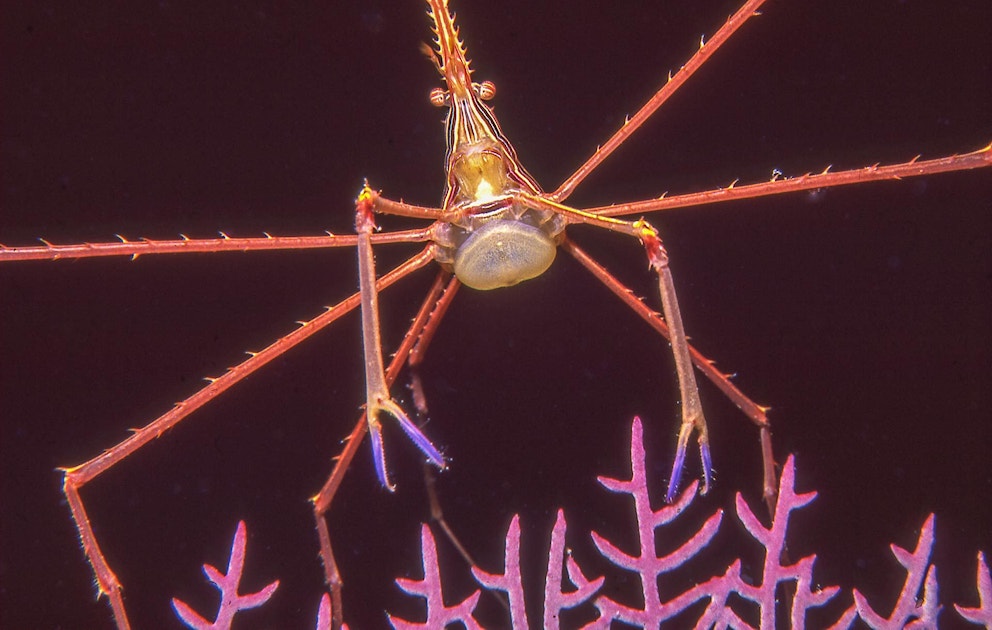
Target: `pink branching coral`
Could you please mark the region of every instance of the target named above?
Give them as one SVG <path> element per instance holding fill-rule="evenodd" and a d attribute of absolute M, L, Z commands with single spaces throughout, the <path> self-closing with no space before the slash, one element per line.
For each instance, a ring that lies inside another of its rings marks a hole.
<path fill-rule="evenodd" d="M 599 478 L 599 483 L 610 492 L 629 496 L 633 501 L 633 520 L 637 534 L 636 551 L 628 553 L 599 533 L 591 532 L 592 543 L 600 557 L 637 579 L 643 598 L 638 607 L 610 599 L 612 576 L 590 577 L 566 546 L 566 539 L 580 535 L 569 531 L 565 512 L 559 508 L 546 549 L 547 559 L 543 593 L 528 595 L 541 598 L 542 616 L 538 625 L 527 618 L 519 515 L 512 516 L 505 536 L 503 568 L 492 572 L 474 566 L 471 573 L 481 587 L 506 594 L 510 626 L 521 630 L 533 626 L 558 629 L 562 612 L 585 604 L 596 617 L 586 627 L 608 629 L 615 620 L 638 627 L 656 627 L 666 621 L 703 628 L 722 627 L 772 629 L 785 622 L 775 616 L 788 613 L 788 627 L 805 628 L 808 612 L 829 602 L 841 593 L 838 587 L 819 588 L 814 577 L 815 554 L 790 563 L 785 552 L 792 513 L 813 502 L 816 492 L 797 493 L 794 457 L 787 458 L 778 487 L 779 497 L 770 526 L 765 527 L 738 492 L 735 502 L 735 518 L 763 552 L 760 576 L 748 581 L 742 574 L 742 559 L 734 559 L 723 571 L 664 602 L 659 587 L 668 574 L 711 552 L 711 543 L 724 521 L 724 510 L 716 510 L 691 534 L 671 541 L 670 528 L 696 499 L 698 484 L 692 484 L 672 504 L 652 509 L 641 422 L 635 417 L 631 430 L 629 479 Z M 830 627 L 849 628 L 858 617 L 871 628 L 938 627 L 938 616 L 956 613 L 964 620 L 992 628 L 992 577 L 984 553 L 978 553 L 976 582 L 979 601 L 976 607 L 957 606 L 941 608 L 938 598 L 937 570 L 930 560 L 935 542 L 935 518 L 931 514 L 923 524 L 913 552 L 892 544 L 891 552 L 905 572 L 904 584 L 889 615 L 880 614 L 857 589 L 852 592 L 853 600 Z M 395 628 L 440 628 L 459 623 L 469 630 L 483 627 L 475 615 L 482 590 L 477 589 L 462 600 L 447 605 L 435 538 L 428 524 L 421 529 L 422 579 L 400 578 L 395 581 L 404 593 L 423 599 L 427 611 L 421 622 L 385 615 Z M 237 612 L 264 605 L 279 586 L 276 580 L 255 594 L 237 595 L 247 546 L 244 522 L 237 525 L 226 575 L 209 565 L 203 567 L 208 579 L 222 591 L 221 604 L 214 623 L 206 620 L 177 598 L 173 600 L 175 612 L 187 625 L 198 630 L 229 628 Z M 316 628 L 330 628 L 330 601 L 326 593 L 321 598 Z M 790 593 L 784 602 L 775 600 L 783 592 Z"/>
<path fill-rule="evenodd" d="M 794 458 L 787 459 L 780 482 L 779 498 L 771 528 L 764 528 L 738 492 L 736 503 L 738 517 L 748 532 L 765 550 L 762 584 L 753 587 L 740 578 L 740 561 L 732 564 L 725 573 L 697 586 L 668 602 L 659 601 L 658 576 L 687 563 L 709 544 L 721 523 L 723 512 L 718 509 L 691 538 L 674 551 L 662 557 L 656 557 L 655 530 L 672 521 L 688 507 L 696 495 L 696 486 L 690 486 L 677 501 L 656 511 L 651 510 L 647 482 L 646 461 L 640 420 L 635 418 L 632 428 L 631 449 L 631 478 L 629 482 L 601 477 L 599 482 L 610 491 L 627 493 L 634 499 L 640 546 L 639 557 L 628 556 L 593 532 L 593 540 L 600 552 L 614 564 L 639 574 L 645 603 L 643 609 L 633 609 L 604 597 L 596 601 L 602 623 L 616 620 L 647 627 L 675 617 L 698 601 L 708 599 L 708 606 L 696 624 L 703 627 L 730 625 L 741 627 L 750 627 L 726 602 L 732 591 L 759 606 L 762 628 L 775 628 L 775 591 L 779 584 L 794 581 L 798 590 L 793 600 L 792 627 L 801 627 L 807 608 L 823 605 L 838 592 L 837 587 L 811 592 L 813 557 L 807 557 L 790 566 L 781 563 L 790 514 L 813 500 L 815 493 L 795 494 Z"/>
<path fill-rule="evenodd" d="M 210 564 L 203 564 L 203 570 L 208 579 L 221 591 L 221 600 L 219 609 L 213 623 L 207 620 L 178 598 L 173 598 L 172 603 L 175 613 L 186 625 L 195 630 L 230 630 L 235 616 L 240 611 L 259 607 L 267 603 L 279 586 L 279 580 L 275 580 L 258 592 L 246 595 L 238 595 L 246 555 L 247 531 L 245 522 L 239 520 L 232 543 L 227 573 L 223 574 Z M 320 600 L 315 630 L 329 630 L 331 626 L 331 603 L 329 595 L 325 593 Z"/>
<path fill-rule="evenodd" d="M 448 607 L 444 605 L 436 545 L 432 534 L 428 526 L 424 523 L 421 536 L 424 580 L 397 579 L 398 586 L 409 594 L 424 597 L 427 601 L 428 617 L 425 624 L 416 624 L 389 617 L 395 628 L 442 628 L 452 623 L 461 622 L 470 630 L 481 628 L 471 615 L 475 608 L 481 593 L 477 590 L 467 598 L 454 606 Z"/>
<path fill-rule="evenodd" d="M 871 607 L 864 596 L 856 589 L 853 593 L 859 616 L 873 627 L 937 627 L 937 613 L 938 615 L 936 568 L 928 563 L 934 542 L 934 516 L 931 514 L 923 525 L 916 550 L 912 553 L 893 544 L 891 550 L 897 561 L 906 569 L 907 575 L 895 607 L 888 618 L 884 618 Z M 922 585 L 922 600 L 916 601 Z"/>
<path fill-rule="evenodd" d="M 733 561 L 724 572 L 664 602 L 659 595 L 659 579 L 705 552 L 723 521 L 723 510 L 718 510 L 672 552 L 658 556 L 655 532 L 676 520 L 696 498 L 697 484 L 690 485 L 673 504 L 654 510 L 651 506 L 641 422 L 634 418 L 631 439 L 631 476 L 627 480 L 599 477 L 599 483 L 609 491 L 632 497 L 639 545 L 635 554 L 627 554 L 597 532 L 590 535 L 596 548 L 609 562 L 638 576 L 643 596 L 643 608 L 628 606 L 597 593 L 603 590 L 605 577 L 589 579 L 565 548 L 567 521 L 560 509 L 551 536 L 544 590 L 542 627 L 558 628 L 558 612 L 590 600 L 600 615 L 586 627 L 609 628 L 614 620 L 641 627 L 653 627 L 684 614 L 691 607 L 705 601 L 706 607 L 693 623 L 698 628 L 722 627 L 755 628 L 728 602 L 732 594 L 755 606 L 760 629 L 776 628 L 776 590 L 786 585 L 792 590 L 789 627 L 805 627 L 807 611 L 823 605 L 839 594 L 839 587 L 819 588 L 813 577 L 815 554 L 791 563 L 783 561 L 791 514 L 814 500 L 816 492 L 797 493 L 795 487 L 795 461 L 788 457 L 780 478 L 778 501 L 770 528 L 763 525 L 738 492 L 736 499 L 736 517 L 751 537 L 765 551 L 760 582 L 752 585 L 741 576 L 741 559 Z M 886 618 L 875 612 L 861 593 L 854 591 L 854 604 L 848 607 L 831 627 L 848 628 L 858 616 L 871 627 L 935 627 L 938 614 L 936 568 L 929 563 L 934 541 L 934 518 L 931 514 L 923 527 L 914 553 L 892 545 L 893 554 L 906 571 L 905 585 L 891 614 Z M 481 627 L 471 613 L 480 595 L 478 591 L 452 608 L 443 606 L 442 583 L 434 538 L 425 524 L 422 534 L 423 580 L 397 579 L 402 590 L 426 599 L 427 622 L 414 622 L 390 618 L 397 628 L 429 628 L 460 620 L 468 628 Z M 473 573 L 480 585 L 508 593 L 512 628 L 528 628 L 521 573 L 519 516 L 513 516 L 506 537 L 503 573 L 495 575 L 473 567 Z M 964 619 L 987 625 L 992 617 L 992 581 L 983 554 L 979 554 L 977 582 L 981 600 L 979 608 L 954 607 Z M 563 590 L 562 562 L 571 586 Z"/>
<path fill-rule="evenodd" d="M 979 591 L 980 605 L 974 608 L 967 608 L 956 604 L 955 609 L 963 618 L 976 624 L 984 624 L 986 628 L 992 628 L 992 575 L 983 552 L 978 552 L 977 563 L 977 575 L 976 579 Z"/>
<path fill-rule="evenodd" d="M 210 622 L 194 611 L 183 601 L 173 597 L 172 604 L 178 617 L 190 627 L 196 630 L 221 630 L 230 628 L 234 617 L 238 611 L 259 607 L 268 601 L 279 586 L 279 581 L 275 580 L 258 592 L 246 595 L 239 595 L 238 590 L 244 566 L 247 538 L 245 521 L 239 521 L 232 543 L 230 558 L 227 573 L 223 574 L 212 565 L 204 564 L 203 570 L 208 579 L 221 591 L 221 600 L 220 607 L 214 621 Z"/>

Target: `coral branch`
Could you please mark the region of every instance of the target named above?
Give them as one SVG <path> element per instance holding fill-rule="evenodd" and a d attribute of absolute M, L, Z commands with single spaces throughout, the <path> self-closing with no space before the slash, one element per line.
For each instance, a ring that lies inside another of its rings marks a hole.
<path fill-rule="evenodd" d="M 966 608 L 955 604 L 955 608 L 960 615 L 967 620 L 977 624 L 983 624 L 988 628 L 992 627 L 992 575 L 983 552 L 978 553 L 976 582 L 979 594 L 979 606 L 975 608 Z"/>
<path fill-rule="evenodd" d="M 461 622 L 467 630 L 473 630 L 481 628 L 472 615 L 481 593 L 478 589 L 466 599 L 452 607 L 444 606 L 440 573 L 435 540 L 428 526 L 423 523 L 421 536 L 424 579 L 418 580 L 400 578 L 396 580 L 397 585 L 407 593 L 425 598 L 427 603 L 427 619 L 424 624 L 387 616 L 395 628 L 405 629 L 428 628 L 443 628 L 452 623 Z"/>
<path fill-rule="evenodd" d="M 620 620 L 630 624 L 648 626 L 676 615 L 697 600 L 680 599 L 678 605 L 660 603 L 658 587 L 658 576 L 685 564 L 710 542 L 718 529 L 723 515 L 722 510 L 717 510 L 691 538 L 670 554 L 660 557 L 656 555 L 655 530 L 671 522 L 689 506 L 696 495 L 697 481 L 689 486 L 674 503 L 655 511 L 651 508 L 647 482 L 646 460 L 641 421 L 636 416 L 632 423 L 630 454 L 631 458 L 631 480 L 622 480 L 600 477 L 599 483 L 612 492 L 629 494 L 634 500 L 639 546 L 637 556 L 628 555 L 593 531 L 593 541 L 600 553 L 617 566 L 627 569 L 639 575 L 644 599 L 644 608 L 640 610 L 628 607 L 605 597 L 598 599 L 596 605 L 604 619 Z M 700 592 L 700 599 L 706 595 Z"/>
<path fill-rule="evenodd" d="M 565 537 L 567 526 L 564 511 L 559 509 L 549 545 L 548 564 L 545 582 L 544 621 L 543 627 L 547 629 L 558 629 L 560 621 L 560 612 L 565 609 L 573 608 L 592 598 L 604 583 L 604 578 L 600 577 L 590 581 L 581 570 L 579 566 L 570 553 L 565 550 Z M 577 590 L 567 593 L 563 591 L 562 576 L 562 560 L 564 556 L 568 581 L 575 586 Z"/>
<path fill-rule="evenodd" d="M 245 521 L 239 521 L 232 543 L 231 552 L 227 573 L 223 574 L 212 565 L 204 564 L 203 569 L 206 576 L 221 592 L 221 604 L 214 621 L 210 622 L 196 612 L 184 602 L 176 598 L 172 598 L 172 605 L 178 617 L 188 626 L 197 630 L 230 630 L 234 617 L 239 611 L 259 607 L 268 601 L 279 586 L 278 580 L 271 583 L 258 592 L 246 595 L 239 595 L 238 590 L 244 566 L 247 535 Z"/>
<path fill-rule="evenodd" d="M 594 531 L 590 537 L 601 555 L 611 563 L 638 576 L 643 597 L 643 609 L 625 605 L 604 594 L 615 591 L 609 576 L 589 580 L 565 546 L 567 524 L 564 512 L 559 508 L 548 546 L 548 560 L 543 597 L 544 614 L 542 628 L 559 628 L 561 611 L 590 601 L 600 614 L 587 627 L 609 628 L 614 620 L 641 627 L 657 627 L 678 617 L 680 626 L 691 622 L 682 613 L 705 600 L 706 606 L 694 623 L 696 627 L 754 628 L 753 619 L 759 619 L 758 627 L 769 630 L 784 625 L 798 629 L 807 625 L 807 611 L 829 603 L 841 592 L 837 586 L 819 588 L 814 577 L 815 554 L 789 564 L 785 552 L 792 513 L 812 503 L 816 492 L 797 493 L 795 460 L 791 455 L 784 464 L 778 487 L 778 500 L 770 526 L 764 525 L 738 492 L 735 502 L 736 517 L 750 536 L 765 552 L 758 583 L 743 579 L 741 559 L 734 560 L 723 573 L 695 585 L 668 601 L 660 601 L 659 581 L 664 574 L 687 565 L 709 548 L 722 522 L 723 512 L 718 509 L 674 551 L 659 557 L 655 531 L 674 522 L 696 500 L 698 483 L 692 484 L 674 503 L 654 510 L 651 506 L 646 459 L 641 422 L 636 417 L 631 425 L 630 479 L 598 478 L 601 485 L 609 491 L 629 495 L 633 500 L 633 522 L 638 535 L 637 551 L 628 554 Z M 830 629 L 849 628 L 859 616 L 871 627 L 935 627 L 940 611 L 936 569 L 929 563 L 934 541 L 934 518 L 932 514 L 923 525 L 915 552 L 911 553 L 894 545 L 891 550 L 908 575 L 892 614 L 886 619 L 873 610 L 858 590 L 853 593 L 854 603 L 841 612 Z M 468 628 L 480 627 L 472 615 L 479 591 L 455 607 L 445 609 L 441 595 L 441 579 L 433 537 L 425 524 L 422 537 L 422 553 L 425 576 L 423 581 L 396 580 L 406 592 L 427 598 L 427 625 L 399 621 L 397 627 L 420 628 L 461 621 Z M 512 628 L 528 629 L 523 583 L 519 516 L 512 517 L 506 535 L 503 573 L 489 573 L 473 567 L 476 580 L 484 587 L 504 591 L 508 595 Z M 979 553 L 976 582 L 980 601 L 978 608 L 954 607 L 962 618 L 992 628 L 992 578 L 984 555 Z M 791 605 L 788 622 L 776 620 L 777 606 Z M 781 585 L 792 594 L 785 603 L 775 600 Z M 753 606 L 757 614 L 744 615 L 740 609 Z"/>
<path fill-rule="evenodd" d="M 815 499 L 816 492 L 797 494 L 795 490 L 795 457 L 790 455 L 783 468 L 778 490 L 778 498 L 771 526 L 765 528 L 744 500 L 741 494 L 737 493 L 735 502 L 738 518 L 748 532 L 765 550 L 762 584 L 755 586 L 741 584 L 740 595 L 759 605 L 762 628 L 775 628 L 775 593 L 779 583 L 796 581 L 796 593 L 793 598 L 790 619 L 791 627 L 805 627 L 805 612 L 810 608 L 822 606 L 840 591 L 835 587 L 814 591 L 812 573 L 815 556 L 806 557 L 791 565 L 783 565 L 782 560 L 785 555 L 787 530 L 792 512 L 807 505 Z"/>
<path fill-rule="evenodd" d="M 911 553 L 893 544 L 889 547 L 899 564 L 907 570 L 906 580 L 891 615 L 887 618 L 882 617 L 869 604 L 864 596 L 856 588 L 853 593 L 859 616 L 873 627 L 907 627 L 911 621 L 918 621 L 927 627 L 937 627 L 937 616 L 939 612 L 936 570 L 929 562 L 934 541 L 934 525 L 935 517 L 931 513 L 922 527 L 915 552 Z M 922 602 L 916 601 L 922 587 L 923 589 Z"/>
<path fill-rule="evenodd" d="M 512 627 L 517 628 L 528 628 L 527 623 L 520 565 L 520 534 L 519 515 L 514 515 L 509 525 L 505 541 L 504 574 L 492 574 L 473 567 L 472 572 L 478 582 L 487 588 L 506 592 L 509 598 Z"/>
<path fill-rule="evenodd" d="M 643 628 L 664 625 L 772 630 L 777 627 L 805 628 L 807 612 L 831 602 L 841 591 L 836 585 L 820 589 L 814 576 L 815 554 L 789 564 L 785 553 L 792 514 L 815 500 L 816 492 L 797 493 L 795 460 L 791 455 L 784 464 L 778 486 L 778 500 L 769 526 L 764 525 L 739 492 L 735 499 L 736 518 L 752 540 L 762 548 L 764 556 L 760 575 L 747 579 L 742 574 L 742 560 L 735 558 L 723 572 L 700 582 L 667 601 L 661 601 L 659 583 L 666 573 L 685 567 L 708 552 L 723 521 L 723 510 L 717 509 L 673 551 L 659 556 L 658 530 L 665 532 L 697 499 L 698 482 L 691 484 L 674 503 L 655 510 L 651 507 L 648 469 L 641 423 L 636 417 L 631 424 L 630 479 L 599 478 L 599 483 L 608 491 L 628 495 L 633 501 L 633 519 L 623 517 L 637 531 L 637 549 L 630 554 L 594 531 L 589 536 L 602 558 L 638 578 L 644 605 L 637 608 L 614 600 L 610 595 L 632 580 L 614 575 L 589 578 L 566 547 L 568 528 L 565 512 L 559 509 L 546 546 L 547 560 L 543 592 L 525 590 L 523 567 L 532 565 L 521 553 L 520 515 L 512 516 L 505 535 L 503 569 L 491 573 L 472 566 L 473 577 L 483 587 L 507 593 L 509 624 L 519 630 L 531 627 L 526 612 L 527 605 L 543 604 L 542 628 L 557 629 L 562 625 L 561 611 L 585 606 L 578 614 L 592 619 L 586 627 L 609 628 L 616 621 Z M 849 628 L 859 617 L 872 628 L 935 628 L 942 610 L 938 596 L 937 571 L 930 561 L 935 541 L 935 518 L 931 514 L 922 526 L 914 552 L 891 544 L 892 554 L 907 573 L 900 594 L 888 618 L 875 611 L 860 592 L 853 590 L 853 601 L 829 628 Z M 474 613 L 482 592 L 478 590 L 453 606 L 446 606 L 435 538 L 426 523 L 421 528 L 422 579 L 397 578 L 396 583 L 406 593 L 425 599 L 426 613 L 423 623 L 386 615 L 396 629 L 441 628 L 456 623 L 469 630 L 482 628 Z M 237 612 L 266 604 L 279 586 L 278 579 L 255 594 L 237 595 L 246 557 L 246 525 L 239 521 L 233 540 L 226 574 L 208 564 L 202 566 L 207 578 L 221 591 L 221 603 L 212 623 L 177 598 L 171 601 L 178 617 L 194 630 L 229 629 Z M 992 628 L 992 576 L 984 553 L 977 553 L 976 582 L 979 602 L 976 607 L 952 606 L 962 619 Z M 331 599 L 323 593 L 317 614 L 316 629 L 329 630 L 331 623 Z M 790 605 L 788 622 L 775 616 Z M 791 593 L 785 601 L 776 601 L 776 593 Z M 686 617 L 698 614 L 694 622 Z"/>

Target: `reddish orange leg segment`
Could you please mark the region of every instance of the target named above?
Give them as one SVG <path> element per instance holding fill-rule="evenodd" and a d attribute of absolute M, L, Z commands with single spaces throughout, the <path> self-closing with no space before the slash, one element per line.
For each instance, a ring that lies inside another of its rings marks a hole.
<path fill-rule="evenodd" d="M 410 388 L 418 414 L 423 419 L 429 418 L 429 413 L 426 397 L 423 391 L 421 382 L 416 370 L 421 363 L 433 337 L 461 285 L 458 279 L 452 276 L 448 280 L 441 297 L 437 301 L 410 354 L 408 364 L 411 370 Z M 464 545 L 446 520 L 437 489 L 435 472 L 426 461 L 423 467 L 425 487 L 428 497 L 431 519 L 442 532 L 469 567 L 478 566 L 468 548 Z M 499 592 L 488 589 L 485 591 L 495 598 L 499 605 L 509 612 L 509 604 L 506 598 L 500 596 Z"/>
<path fill-rule="evenodd" d="M 522 193 L 517 196 L 521 203 L 530 207 L 557 212 L 571 222 L 585 223 L 637 237 L 644 247 L 650 265 L 657 275 L 665 320 L 668 326 L 670 342 L 675 361 L 682 408 L 682 417 L 673 468 L 666 496 L 668 503 L 674 499 L 680 481 L 689 439 L 694 432 L 699 434 L 697 439 L 703 470 L 703 494 L 708 492 L 712 479 L 712 466 L 707 429 L 693 369 L 691 355 L 683 325 L 667 254 L 656 229 L 642 219 L 633 222 L 600 216 L 586 211 L 570 207 L 543 197 Z"/>
<path fill-rule="evenodd" d="M 175 405 L 172 409 L 98 456 L 78 466 L 65 469 L 63 488 L 87 558 L 95 573 L 99 594 L 106 594 L 110 602 L 117 628 L 130 628 L 124 604 L 121 584 L 109 565 L 101 550 L 88 516 L 80 492 L 81 488 L 173 427 L 197 410 L 257 370 L 360 305 L 362 295 L 354 294 L 316 317 L 301 324 L 300 328 L 277 340 L 261 351 L 249 353 L 250 357 L 217 378 L 208 379 L 208 384 L 196 393 Z M 376 284 L 377 288 L 385 288 L 415 270 L 429 263 L 433 259 L 428 248 L 385 275 Z"/>
<path fill-rule="evenodd" d="M 437 304 L 411 353 L 410 362 L 411 367 L 416 367 L 420 365 L 428 347 L 441 321 L 454 298 L 461 284 L 456 277 L 450 276 L 441 298 Z"/>
<path fill-rule="evenodd" d="M 343 622 L 341 591 L 343 582 L 334 557 L 330 534 L 325 517 L 349 467 L 368 429 L 367 414 L 362 413 L 350 434 L 345 439 L 345 447 L 336 459 L 332 471 L 321 489 L 312 499 L 314 517 L 320 545 L 320 554 L 324 568 L 325 578 L 332 595 L 332 627 L 340 628 Z M 392 385 L 400 371 L 406 363 L 412 349 L 420 337 L 435 306 L 439 301 L 447 276 L 446 272 L 441 272 L 437 276 L 412 323 L 406 332 L 400 345 L 385 371 L 384 378 L 387 387 Z M 385 277 L 377 282 L 377 288 L 382 282 Z"/>
<path fill-rule="evenodd" d="M 395 418 L 406 434 L 437 468 L 442 469 L 446 466 L 441 454 L 408 417 L 399 405 L 391 398 L 385 376 L 382 356 L 377 294 L 375 283 L 374 259 L 370 237 L 375 228 L 372 208 L 372 191 L 366 183 L 356 202 L 356 229 L 358 233 L 358 255 L 362 321 L 367 391 L 366 417 L 368 422 L 375 466 L 380 483 L 390 491 L 395 489 L 389 480 L 385 459 L 379 413 L 384 412 Z"/>
<path fill-rule="evenodd" d="M 54 244 L 42 240 L 43 245 L 10 247 L 0 244 L 0 262 L 27 260 L 52 260 L 118 256 L 130 256 L 133 260 L 145 255 L 289 250 L 314 249 L 324 249 L 338 247 L 354 247 L 358 241 L 357 235 L 337 235 L 329 233 L 318 236 L 296 236 L 230 237 L 221 232 L 220 237 L 208 239 L 191 239 L 184 236 L 175 240 L 158 240 L 146 239 L 130 240 L 118 235 L 119 242 L 100 243 Z M 425 242 L 430 239 L 430 227 L 371 235 L 372 244 Z"/>
<path fill-rule="evenodd" d="M 703 413 L 687 340 L 684 330 L 667 253 L 655 229 L 642 220 L 634 223 L 642 225 L 641 241 L 645 248 L 650 266 L 657 274 L 665 319 L 669 326 L 671 343 L 681 395 L 682 411 L 682 420 L 679 432 L 675 458 L 666 494 L 666 502 L 673 503 L 680 481 L 688 442 L 693 432 L 697 432 L 704 481 L 701 493 L 707 494 L 712 478 L 712 461 L 709 447 L 708 430 Z"/>
<path fill-rule="evenodd" d="M 421 416 L 427 417 L 428 411 L 426 400 L 419 377 L 416 370 L 422 362 L 427 349 L 444 316 L 458 291 L 461 284 L 456 277 L 450 276 L 440 298 L 437 302 L 417 340 L 410 354 L 409 365 L 412 370 L 410 388 L 416 409 Z"/>
<path fill-rule="evenodd" d="M 763 495 L 770 512 L 774 511 L 777 484 L 771 440 L 770 423 L 767 417 L 768 408 L 755 403 L 732 382 L 728 375 L 716 369 L 714 362 L 706 357 L 692 345 L 688 344 L 690 355 L 693 365 L 745 414 L 759 428 L 763 465 Z M 666 323 L 660 314 L 650 308 L 636 296 L 634 292 L 623 284 L 604 267 L 595 261 L 591 256 L 569 239 L 565 239 L 560 246 L 585 267 L 613 293 L 650 326 L 666 339 L 671 339 L 671 333 Z"/>
<path fill-rule="evenodd" d="M 418 414 L 424 419 L 429 418 L 429 409 L 419 376 L 415 370 L 421 363 L 433 337 L 461 285 L 457 278 L 452 276 L 448 281 L 443 293 L 432 311 L 409 356 L 409 365 L 411 369 L 411 380 L 410 387 Z M 424 469 L 424 479 L 429 503 L 431 520 L 438 526 L 469 567 L 478 566 L 468 549 L 457 536 L 445 518 L 436 486 L 435 471 L 425 462 Z M 496 598 L 500 605 L 508 609 L 508 603 L 497 595 Z M 495 591 L 486 591 L 495 595 Z"/>
<path fill-rule="evenodd" d="M 747 199 L 875 181 L 892 180 L 941 173 L 992 167 L 992 143 L 972 152 L 925 160 L 914 158 L 906 162 L 892 165 L 875 165 L 831 173 L 828 168 L 820 173 L 782 179 L 775 177 L 771 181 L 739 186 L 735 182 L 725 187 L 707 191 L 669 196 L 643 201 L 590 208 L 585 212 L 602 217 L 626 216 L 728 201 Z"/>
<path fill-rule="evenodd" d="M 556 201 L 563 201 L 568 198 L 578 185 L 660 108 L 707 60 L 715 52 L 752 16 L 759 15 L 758 10 L 765 0 L 749 0 L 729 18 L 707 42 L 701 40 L 700 46 L 692 56 L 673 76 L 670 72 L 667 82 L 610 138 L 594 152 L 592 156 L 560 185 L 549 197 Z"/>

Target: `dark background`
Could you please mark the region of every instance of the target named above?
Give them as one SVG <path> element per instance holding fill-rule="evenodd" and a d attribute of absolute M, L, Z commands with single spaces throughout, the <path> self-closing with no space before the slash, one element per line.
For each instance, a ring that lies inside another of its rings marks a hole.
<path fill-rule="evenodd" d="M 941 602 L 975 605 L 975 553 L 992 551 L 990 416 L 992 226 L 990 173 L 970 172 L 670 212 L 654 219 L 667 241 L 688 333 L 755 400 L 771 406 L 777 455 L 797 454 L 800 490 L 817 489 L 821 496 L 796 520 L 790 541 L 796 558 L 816 552 L 818 583 L 860 587 L 887 614 L 905 577 L 886 545 L 913 547 L 926 514 L 936 511 Z M 28 2 L 2 11 L 0 241 L 10 245 L 145 237 L 291 235 L 351 231 L 352 203 L 364 176 L 390 197 L 436 205 L 443 189 L 441 114 L 425 98 L 440 81 L 416 48 L 430 36 L 423 5 L 411 2 L 338 2 L 322 9 L 285 3 L 64 5 Z M 7 264 L 0 268 L 0 463 L 0 624 L 5 628 L 111 628 L 109 608 L 95 593 L 54 469 L 91 458 L 195 391 L 201 383 L 356 289 L 354 253 L 335 250 Z M 763 180 L 776 168 L 788 175 L 971 151 L 991 141 L 989 4 L 984 0 L 941 2 L 771 2 L 642 131 L 578 190 L 571 202 L 586 206 Z M 439 484 L 450 521 L 487 569 L 497 570 L 510 514 L 521 512 L 533 589 L 541 589 L 544 546 L 558 506 L 565 507 L 578 560 L 600 575 L 587 538 L 591 528 L 632 545 L 627 505 L 595 485 L 596 474 L 623 474 L 631 416 L 642 415 L 660 490 L 668 475 L 677 407 L 669 349 L 564 255 L 545 276 L 507 291 L 459 294 L 423 369 L 433 413 L 426 431 L 451 460 Z M 364 399 L 358 317 L 353 315 L 281 358 L 83 491 L 101 541 L 121 579 L 135 627 L 178 627 L 167 602 L 175 595 L 208 612 L 215 594 L 199 572 L 205 560 L 224 567 L 235 522 L 246 518 L 250 535 L 244 591 L 283 580 L 267 611 L 244 615 L 242 627 L 312 627 L 322 582 L 308 498 L 321 486 Z M 673 2 L 455 3 L 477 78 L 497 83 L 496 113 L 525 164 L 548 189 L 558 185 L 736 8 L 736 0 Z M 398 575 L 419 576 L 419 523 L 427 517 L 416 451 L 390 428 L 386 450 L 399 490 L 393 497 L 378 488 L 364 444 L 331 516 L 352 627 L 383 627 L 383 609 L 414 619 L 422 607 L 391 582 Z M 718 477 L 715 493 L 697 505 L 695 519 L 731 505 L 738 489 L 756 506 L 761 478 L 756 432 L 712 387 L 703 385 Z M 639 245 L 590 229 L 570 232 L 652 303 L 658 300 Z M 712 551 L 713 564 L 677 574 L 678 592 L 742 555 L 750 575 L 759 574 L 761 556 L 729 519 Z M 432 275 L 428 270 L 382 296 L 384 342 L 394 349 Z M 447 575 L 458 599 L 472 591 L 463 568 L 452 560 Z M 378 253 L 382 270 L 415 250 L 394 246 Z M 383 217 L 384 230 L 409 225 Z"/>

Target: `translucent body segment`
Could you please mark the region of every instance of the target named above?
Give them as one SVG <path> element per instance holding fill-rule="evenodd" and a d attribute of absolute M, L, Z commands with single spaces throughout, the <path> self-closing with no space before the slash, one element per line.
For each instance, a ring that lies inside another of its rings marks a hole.
<path fill-rule="evenodd" d="M 455 257 L 454 272 L 463 284 L 479 290 L 489 290 L 513 285 L 540 275 L 549 268 L 555 258 L 557 246 L 541 229 L 517 221 L 501 220 L 487 223 L 474 231 L 458 250 Z"/>

